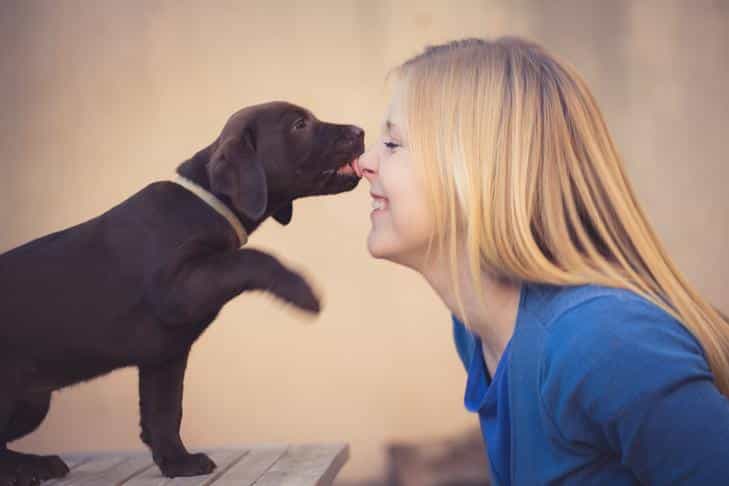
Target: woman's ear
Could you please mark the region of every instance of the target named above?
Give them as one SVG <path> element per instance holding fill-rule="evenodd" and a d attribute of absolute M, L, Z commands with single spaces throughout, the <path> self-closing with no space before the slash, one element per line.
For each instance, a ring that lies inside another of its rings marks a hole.
<path fill-rule="evenodd" d="M 250 130 L 245 130 L 240 137 L 231 136 L 220 141 L 209 162 L 207 168 L 212 192 L 228 196 L 236 209 L 250 219 L 257 220 L 264 215 L 267 205 L 267 185 L 265 173 L 262 162 L 257 157 L 253 135 Z"/>

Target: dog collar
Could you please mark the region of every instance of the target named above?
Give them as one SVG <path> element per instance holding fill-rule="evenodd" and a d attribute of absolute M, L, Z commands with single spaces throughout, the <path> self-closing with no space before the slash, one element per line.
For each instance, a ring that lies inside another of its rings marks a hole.
<path fill-rule="evenodd" d="M 184 177 L 177 173 L 171 181 L 180 185 L 196 195 L 210 206 L 217 212 L 227 220 L 234 230 L 240 242 L 240 247 L 244 246 L 248 239 L 248 234 L 238 217 L 219 199 L 212 193 L 191 180 Z"/>

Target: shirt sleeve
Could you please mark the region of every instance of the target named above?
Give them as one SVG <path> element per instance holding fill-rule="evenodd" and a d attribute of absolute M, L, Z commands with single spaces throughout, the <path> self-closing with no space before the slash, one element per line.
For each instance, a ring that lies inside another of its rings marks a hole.
<path fill-rule="evenodd" d="M 476 344 L 476 340 L 472 332 L 468 330 L 464 324 L 452 314 L 454 344 L 465 369 L 468 370 L 468 368 L 472 358 Z"/>
<path fill-rule="evenodd" d="M 564 440 L 576 446 L 618 456 L 640 481 L 649 484 L 725 484 L 729 476 L 729 400 L 718 391 L 699 343 L 681 324 L 661 309 L 646 301 L 615 296 L 603 296 L 579 305 L 560 317 L 549 327 L 540 374 L 540 388 L 543 407 Z"/>

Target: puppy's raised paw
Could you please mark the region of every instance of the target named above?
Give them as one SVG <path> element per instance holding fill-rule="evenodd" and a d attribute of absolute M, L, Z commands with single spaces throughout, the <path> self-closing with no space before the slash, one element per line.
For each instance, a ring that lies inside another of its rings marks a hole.
<path fill-rule="evenodd" d="M 273 285 L 271 291 L 280 298 L 302 310 L 309 314 L 315 315 L 320 313 L 322 307 L 320 298 L 306 279 L 299 274 L 288 270 L 287 273 L 279 278 Z"/>

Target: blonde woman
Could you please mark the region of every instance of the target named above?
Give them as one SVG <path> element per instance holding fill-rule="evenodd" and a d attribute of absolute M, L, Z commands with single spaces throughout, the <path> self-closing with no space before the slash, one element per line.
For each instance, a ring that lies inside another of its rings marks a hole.
<path fill-rule="evenodd" d="M 639 206 L 599 110 L 583 79 L 570 67 L 534 44 L 511 37 L 492 41 L 470 39 L 427 48 L 425 52 L 397 67 L 394 91 L 380 140 L 361 157 L 355 169 L 369 181 L 374 202 L 367 248 L 373 256 L 410 267 L 424 276 L 452 313 L 456 346 L 467 372 L 465 407 L 478 415 L 488 451 L 494 484 L 508 485 L 573 484 L 729 484 L 729 325 L 684 279 L 662 247 Z"/>

